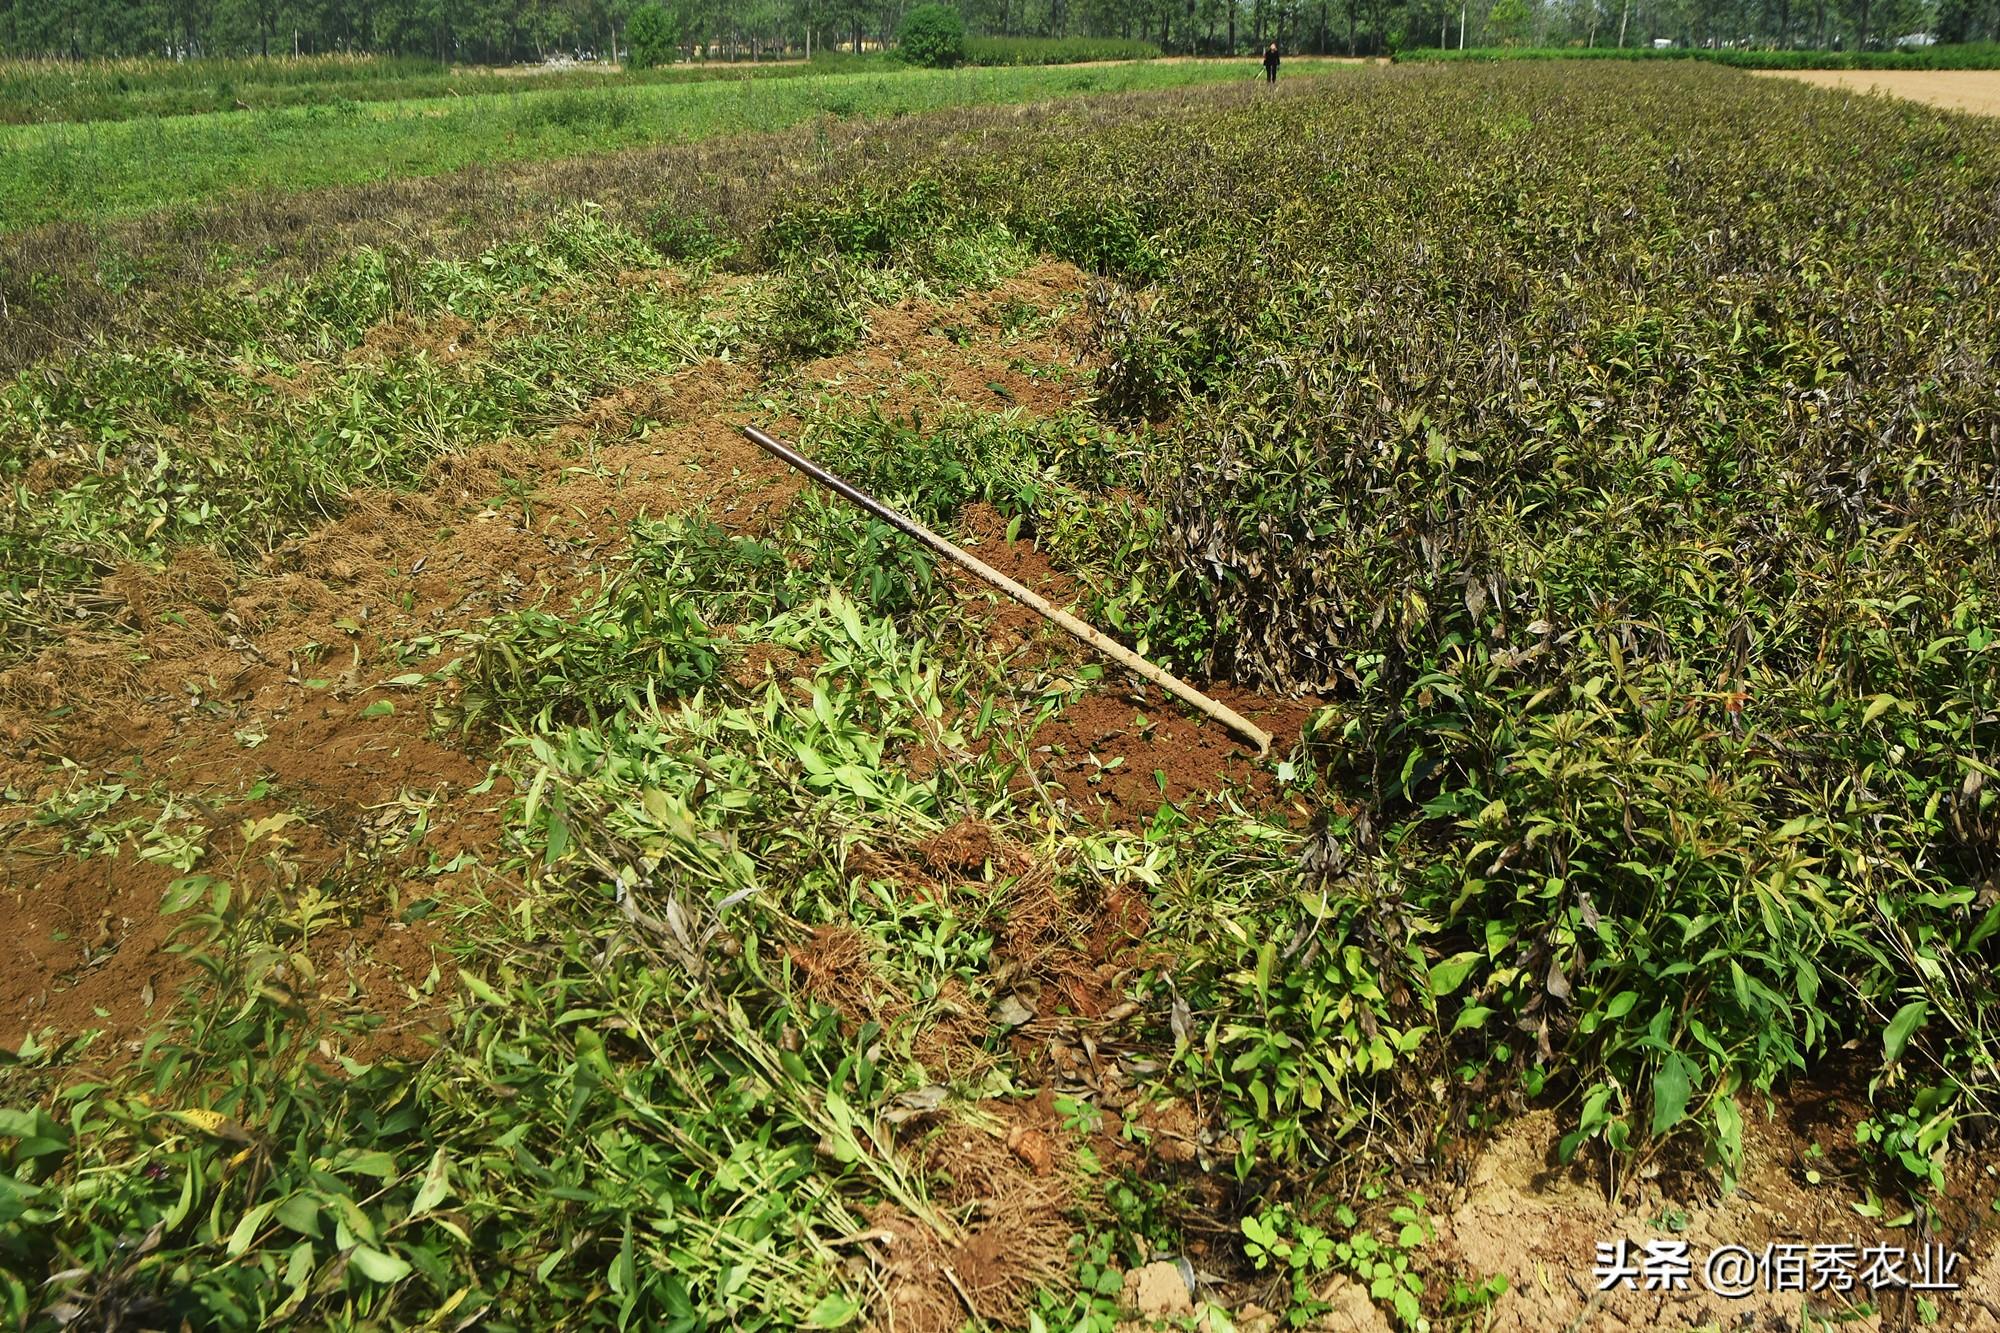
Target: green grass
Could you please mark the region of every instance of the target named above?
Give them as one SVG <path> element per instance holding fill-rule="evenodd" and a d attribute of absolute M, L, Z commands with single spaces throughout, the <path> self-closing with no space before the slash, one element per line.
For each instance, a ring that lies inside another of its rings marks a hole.
<path fill-rule="evenodd" d="M 436 174 L 475 165 L 552 158 L 786 127 L 817 117 L 895 117 L 943 107 L 1012 102 L 1241 80 L 1245 72 L 1237 63 L 1135 64 L 1078 70 L 1037 68 L 936 71 L 892 70 L 872 73 L 422 99 L 387 103 L 336 103 L 303 108 L 141 121 L 21 127 L 0 131 L 0 232 L 46 222 L 116 217 L 164 207 L 204 204 L 247 191 L 296 191 L 377 179 Z"/>
<path fill-rule="evenodd" d="M 200 60 L 130 59 L 81 62 L 43 59 L 0 59 L 0 123 L 64 121 L 230 109 L 239 97 L 259 106 L 276 97 L 316 98 L 340 93 L 364 97 L 371 88 L 411 86 L 425 80 L 448 80 L 451 71 L 428 58 L 383 56 L 318 56 L 299 59 L 215 58 Z"/>

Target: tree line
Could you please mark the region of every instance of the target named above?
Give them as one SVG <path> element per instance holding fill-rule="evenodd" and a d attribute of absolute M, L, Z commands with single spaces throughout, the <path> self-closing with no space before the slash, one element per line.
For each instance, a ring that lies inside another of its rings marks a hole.
<path fill-rule="evenodd" d="M 61 59 L 379 53 L 479 64 L 536 61 L 559 55 L 605 60 L 622 51 L 627 26 L 639 8 L 659 4 L 687 59 L 759 59 L 888 46 L 912 0 L 0 0 L 0 53 Z M 961 0 L 967 28 L 978 35 L 1140 38 L 1177 53 L 1220 55 L 1252 51 L 1275 39 L 1290 51 L 1373 55 L 1402 47 L 1511 44 L 1608 46 L 1670 40 L 1683 44 L 1850 48 L 1891 44 L 1906 34 L 1929 33 L 1941 41 L 1991 40 L 2000 35 L 2000 0 Z"/>

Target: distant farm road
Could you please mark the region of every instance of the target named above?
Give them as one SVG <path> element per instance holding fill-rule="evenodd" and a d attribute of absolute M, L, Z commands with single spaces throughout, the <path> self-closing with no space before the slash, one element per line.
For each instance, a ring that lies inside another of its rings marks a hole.
<path fill-rule="evenodd" d="M 1989 116 L 2000 116 L 2000 70 L 1810 70 L 1806 71 L 1758 71 L 1761 77 L 1783 77 L 1801 80 L 1822 88 L 1888 94 L 1945 108 Z"/>

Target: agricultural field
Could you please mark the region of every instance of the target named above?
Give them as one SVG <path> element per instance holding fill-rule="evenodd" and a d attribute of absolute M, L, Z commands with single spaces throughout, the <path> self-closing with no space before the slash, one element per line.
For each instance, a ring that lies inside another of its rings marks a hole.
<path fill-rule="evenodd" d="M 894 71 L 887 56 L 822 51 L 811 59 L 759 59 L 680 63 L 643 70 L 585 64 L 564 66 L 448 67 L 430 59 L 404 56 L 336 56 L 175 61 L 135 59 L 89 63 L 28 59 L 0 61 L 0 124 L 65 123 L 336 105 L 342 102 L 396 101 L 537 90 L 598 91 L 641 85 Z M 1150 59 L 1160 54 L 1159 47 L 1134 39 L 977 37 L 968 42 L 968 63 L 980 66 L 1063 64 Z"/>
<path fill-rule="evenodd" d="M 29 1327 L 1183 1329 L 1992 1329 L 2000 1318 L 1993 1110 L 2000 1077 L 2000 124 L 1696 62 L 1470 62 L 1343 67 L 1264 89 L 1235 64 L 1214 77 L 961 97 L 913 72 L 866 88 L 904 113 L 712 118 L 708 137 L 648 135 L 453 172 L 473 123 L 440 115 L 422 168 L 156 205 L 120 171 L 1 236 L 0 1042 L 0 1318 Z M 1194 682 L 1275 735 L 1264 757 L 756 449 L 742 426 L 761 427 Z M 1601 1244 L 1678 1238 L 1704 1251 L 1822 1243 L 1953 1256 L 1952 1283 L 1648 1290 L 1594 1279 Z"/>
<path fill-rule="evenodd" d="M 1073 69 L 1056 65 L 919 71 L 863 62 L 860 72 L 812 73 L 777 79 L 755 76 L 544 88 L 516 78 L 512 91 L 359 101 L 340 96 L 303 105 L 182 116 L 0 126 L 0 233 L 46 222 L 92 220 L 207 204 L 234 194 L 301 190 L 770 130 L 830 119 L 892 118 L 944 107 L 1036 101 L 1098 93 L 1247 81 L 1258 74 L 1252 62 L 1123 62 Z"/>
<path fill-rule="evenodd" d="M 380 56 L 212 59 L 184 62 L 139 59 L 88 64 L 34 59 L 0 62 L 0 123 L 12 125 L 99 122 L 297 108 L 339 108 L 345 103 L 370 103 L 544 91 L 596 92 L 650 84 L 793 77 L 881 70 L 886 60 L 842 54 L 807 60 L 684 63 L 641 71 L 589 64 L 546 67 L 449 67 L 421 58 Z"/>

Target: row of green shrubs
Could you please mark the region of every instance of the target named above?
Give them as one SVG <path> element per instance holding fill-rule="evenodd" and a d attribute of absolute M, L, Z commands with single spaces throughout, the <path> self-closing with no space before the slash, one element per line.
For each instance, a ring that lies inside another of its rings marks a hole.
<path fill-rule="evenodd" d="M 1502 47 L 1458 49 L 1415 48 L 1396 53 L 1398 63 L 1582 60 L 1650 61 L 1657 60 L 1697 60 L 1746 69 L 1791 70 L 1817 69 L 1918 70 L 2000 70 L 2000 44 L 1985 42 L 1945 45 L 1889 51 L 1859 51 L 1622 47 L 1566 48 Z"/>

